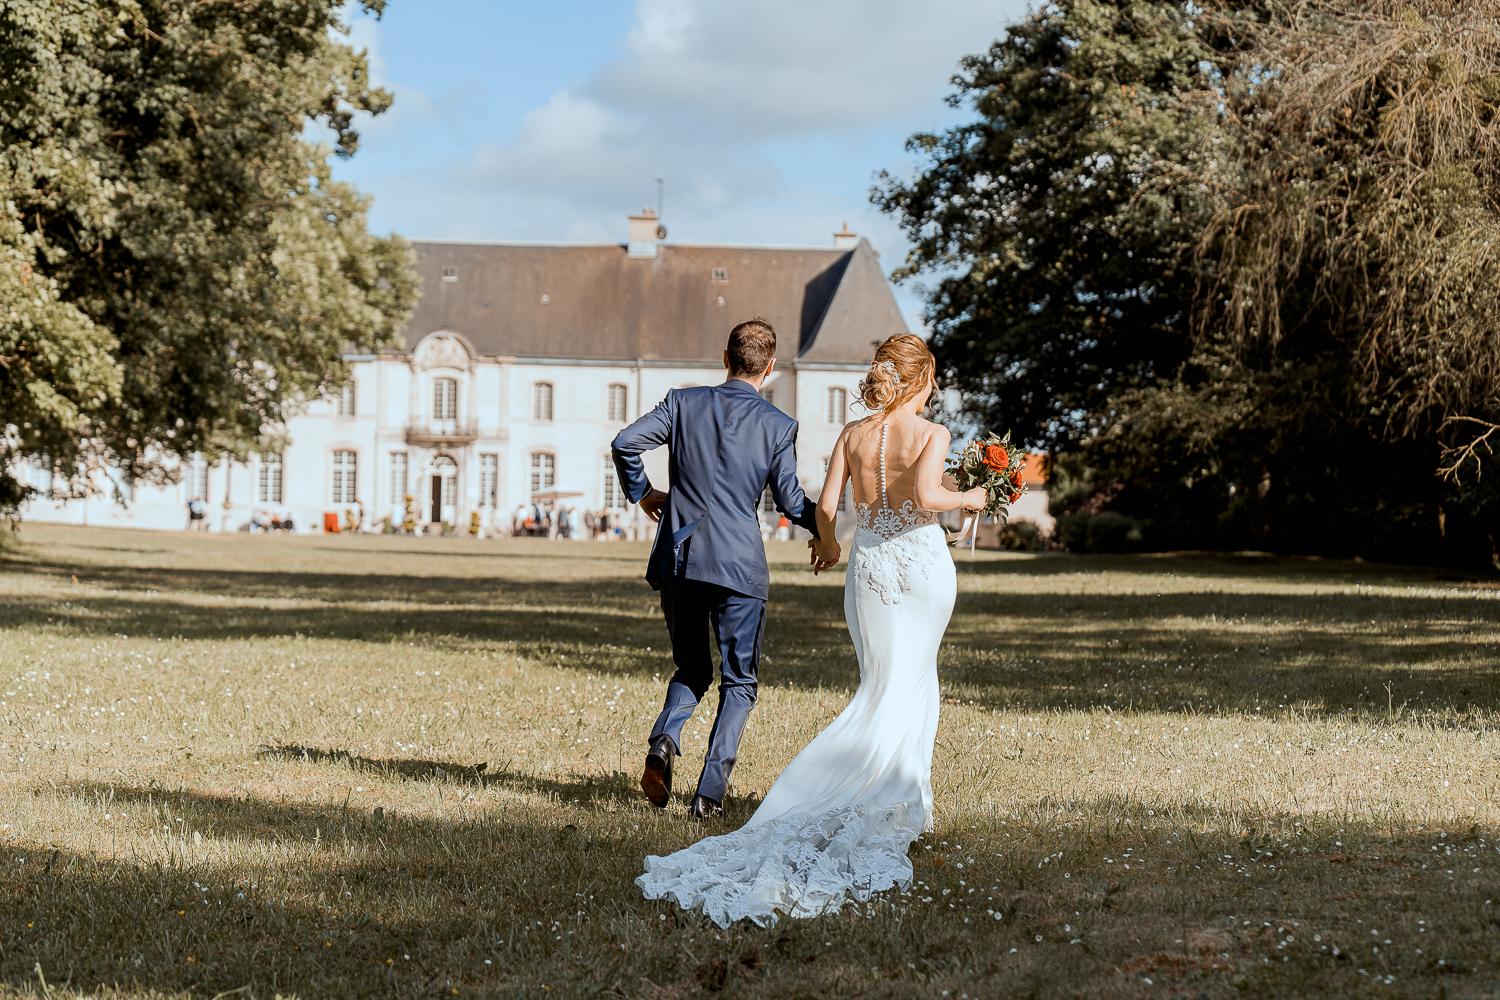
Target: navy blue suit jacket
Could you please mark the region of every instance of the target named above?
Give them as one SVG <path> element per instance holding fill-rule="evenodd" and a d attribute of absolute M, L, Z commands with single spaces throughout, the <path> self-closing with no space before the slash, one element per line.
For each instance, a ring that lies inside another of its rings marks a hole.
<path fill-rule="evenodd" d="M 778 511 L 815 534 L 814 503 L 805 496 L 797 480 L 795 444 L 798 422 L 761 397 L 756 389 L 742 380 L 730 379 L 722 385 L 671 390 L 659 405 L 617 435 L 612 444 L 613 459 L 626 497 L 637 503 L 651 491 L 640 454 L 666 444 L 669 450 L 671 484 L 645 578 L 655 587 L 670 576 L 720 585 L 741 594 L 762 599 L 768 597 L 769 577 L 757 511 L 762 491 L 769 487 Z"/>

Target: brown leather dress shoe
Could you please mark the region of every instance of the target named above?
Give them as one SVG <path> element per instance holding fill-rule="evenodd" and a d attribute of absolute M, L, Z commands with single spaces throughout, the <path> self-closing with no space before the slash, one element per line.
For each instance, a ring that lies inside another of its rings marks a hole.
<path fill-rule="evenodd" d="M 665 808 L 669 804 L 671 792 L 673 759 L 676 753 L 676 747 L 669 736 L 663 735 L 653 742 L 646 758 L 640 785 L 648 800 L 659 808 Z"/>

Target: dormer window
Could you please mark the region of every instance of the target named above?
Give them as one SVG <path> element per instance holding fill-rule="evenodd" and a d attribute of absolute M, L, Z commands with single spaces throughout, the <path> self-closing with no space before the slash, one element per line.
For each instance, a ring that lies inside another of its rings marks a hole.
<path fill-rule="evenodd" d="M 452 267 L 445 267 L 442 272 L 441 279 L 444 282 L 457 282 L 458 278 L 456 268 Z"/>
<path fill-rule="evenodd" d="M 712 275 L 711 282 L 714 284 L 726 284 L 728 280 L 727 268 L 717 267 L 712 269 Z"/>

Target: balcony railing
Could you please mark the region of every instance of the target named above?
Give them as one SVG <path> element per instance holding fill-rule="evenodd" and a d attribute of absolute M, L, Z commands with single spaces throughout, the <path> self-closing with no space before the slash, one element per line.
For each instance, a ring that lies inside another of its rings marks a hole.
<path fill-rule="evenodd" d="M 474 441 L 479 436 L 478 421 L 472 417 L 452 420 L 433 420 L 418 424 L 414 423 L 406 427 L 406 439 L 409 444 L 418 445 L 447 444 L 462 444 Z"/>

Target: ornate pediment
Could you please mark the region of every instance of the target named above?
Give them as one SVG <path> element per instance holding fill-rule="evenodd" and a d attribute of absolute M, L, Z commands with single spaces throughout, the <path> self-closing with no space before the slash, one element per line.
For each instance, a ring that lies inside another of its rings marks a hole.
<path fill-rule="evenodd" d="M 420 342 L 413 355 L 413 364 L 420 369 L 443 367 L 466 370 L 474 356 L 473 350 L 463 336 L 454 332 L 441 331 L 429 335 Z"/>

